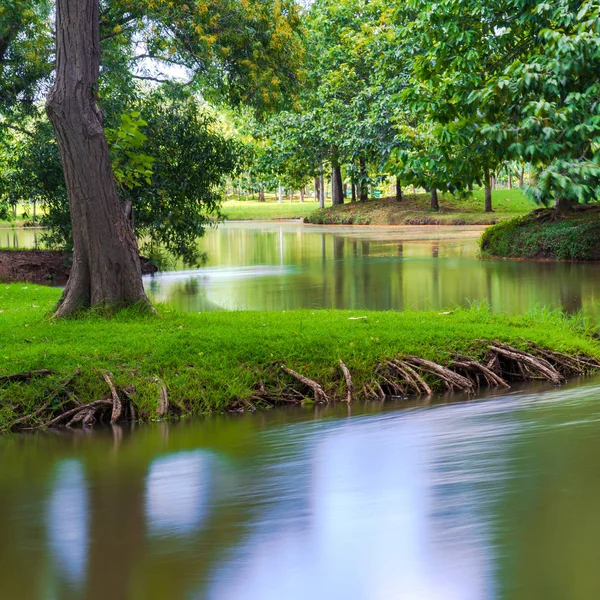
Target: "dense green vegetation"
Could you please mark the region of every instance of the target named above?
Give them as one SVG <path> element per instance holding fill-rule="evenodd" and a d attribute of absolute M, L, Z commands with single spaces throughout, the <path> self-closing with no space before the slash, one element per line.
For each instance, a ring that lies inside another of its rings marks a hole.
<path fill-rule="evenodd" d="M 0 341 L 0 376 L 37 369 L 52 369 L 56 374 L 24 383 L 0 383 L 0 427 L 5 428 L 18 417 L 33 411 L 59 395 L 61 385 L 80 369 L 71 393 L 83 403 L 104 398 L 110 394 L 102 373 L 109 371 L 120 390 L 135 385 L 135 401 L 141 419 L 154 418 L 161 386 L 156 377 L 167 387 L 171 402 L 182 415 L 224 410 L 238 400 L 251 397 L 262 380 L 268 389 L 281 389 L 292 380 L 280 368 L 282 363 L 320 382 L 332 393 L 342 397 L 345 391 L 337 360 L 343 359 L 352 373 L 357 391 L 372 375 L 379 361 L 408 353 L 444 363 L 450 362 L 453 352 L 477 356 L 482 350 L 480 339 L 499 340 L 522 347 L 525 339 L 549 348 L 575 354 L 583 353 L 600 357 L 600 345 L 586 334 L 581 322 L 556 313 L 542 311 L 519 317 L 492 315 L 485 305 L 445 312 L 358 312 L 354 311 L 224 312 L 185 315 L 161 306 L 157 315 L 137 314 L 134 307 L 107 320 L 102 314 L 89 314 L 86 318 L 48 321 L 48 312 L 59 297 L 58 290 L 28 285 L 0 285 Z"/>
<path fill-rule="evenodd" d="M 596 210 L 583 211 L 573 215 L 568 219 L 555 219 L 546 211 L 542 210 L 495 226 L 485 231 L 480 241 L 481 253 L 484 257 L 496 257 L 586 261 L 600 261 L 600 213 Z"/>

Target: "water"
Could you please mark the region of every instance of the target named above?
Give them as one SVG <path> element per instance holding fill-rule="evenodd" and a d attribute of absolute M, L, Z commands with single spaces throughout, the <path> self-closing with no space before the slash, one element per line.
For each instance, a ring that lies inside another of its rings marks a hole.
<path fill-rule="evenodd" d="M 137 429 L 119 428 L 73 434 L 51 433 L 0 438 L 0 597 L 8 599 L 88 599 L 331 600 L 397 600 L 588 599 L 600 597 L 600 574 L 598 567 L 600 472 L 600 382 L 599 378 L 582 385 L 544 391 L 530 388 L 485 400 L 399 409 L 395 406 L 335 407 L 312 410 L 285 410 L 245 416 L 222 416 L 175 425 L 157 424 Z"/>
<path fill-rule="evenodd" d="M 180 423 L 0 437 L 0 599 L 249 600 L 432 600 L 587 600 L 600 597 L 600 572 L 596 565 L 600 525 L 598 502 L 600 495 L 600 378 L 559 388 L 529 387 L 474 401 L 396 404 L 280 410 L 255 415 L 226 415 Z M 441 307 L 487 299 L 495 311 L 518 313 L 543 304 L 598 316 L 600 282 L 598 265 L 476 260 L 477 228 L 331 228 L 284 224 L 235 223 L 210 232 L 201 244 L 211 259 L 199 270 L 175 270 L 145 281 L 153 297 L 188 311 L 246 308 L 279 310 L 300 307 L 395 309 Z M 39 232 L 11 232 L 13 245 L 32 246 Z"/>
<path fill-rule="evenodd" d="M 186 269 L 181 263 L 172 271 L 145 278 L 146 288 L 153 301 L 165 302 L 181 310 L 193 312 L 224 309 L 281 310 L 300 308 L 337 308 L 386 310 L 444 308 L 487 300 L 495 312 L 523 313 L 537 306 L 551 306 L 572 313 L 582 310 L 597 321 L 600 317 L 600 264 L 538 262 L 532 261 L 482 261 L 477 259 L 477 240 L 483 229 L 476 227 L 341 227 L 309 226 L 298 223 L 273 223 L 240 222 L 227 224 L 209 231 L 199 246 L 209 257 L 208 263 L 201 269 Z M 7 245 L 2 236 L 7 236 L 12 246 L 31 247 L 42 232 L 0 230 L 0 245 Z"/>

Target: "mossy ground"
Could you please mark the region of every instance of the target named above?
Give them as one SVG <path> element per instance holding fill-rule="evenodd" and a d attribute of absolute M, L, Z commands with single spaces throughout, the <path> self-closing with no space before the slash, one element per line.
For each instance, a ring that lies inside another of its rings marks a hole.
<path fill-rule="evenodd" d="M 161 305 L 156 316 L 146 315 L 128 309 L 109 318 L 93 314 L 78 319 L 51 321 L 47 315 L 60 294 L 56 289 L 18 284 L 0 285 L 0 376 L 32 370 L 51 369 L 56 374 L 24 383 L 0 383 L 0 429 L 6 430 L 18 416 L 31 413 L 55 396 L 62 383 L 80 370 L 71 388 L 74 396 L 83 403 L 108 397 L 109 391 L 102 374 L 109 370 L 119 388 L 135 385 L 135 402 L 141 419 L 155 418 L 160 394 L 158 379 L 167 386 L 172 404 L 184 415 L 223 411 L 235 401 L 251 396 L 261 380 L 271 390 L 281 389 L 293 381 L 280 368 L 281 363 L 320 382 L 332 396 L 344 397 L 344 381 L 338 365 L 341 358 L 351 371 L 357 390 L 371 377 L 379 361 L 408 353 L 441 363 L 449 362 L 453 353 L 477 356 L 483 351 L 479 339 L 498 340 L 523 348 L 527 340 L 551 349 L 575 354 L 583 353 L 600 358 L 600 344 L 586 334 L 582 324 L 559 313 L 543 312 L 516 317 L 491 314 L 486 306 L 440 312 L 379 312 L 359 311 L 219 312 L 185 315 Z"/>
<path fill-rule="evenodd" d="M 505 222 L 485 230 L 480 241 L 481 254 L 485 257 L 519 258 L 576 261 L 600 261 L 600 210 L 589 209 L 561 218 L 554 219 L 551 210 L 536 211 L 528 215 Z"/>
<path fill-rule="evenodd" d="M 429 194 L 413 194 L 405 193 L 403 201 L 397 202 L 394 198 L 372 199 L 365 202 L 351 203 L 315 211 L 306 218 L 307 222 L 318 224 L 393 225 L 489 225 L 532 211 L 533 205 L 520 190 L 497 190 L 493 192 L 494 213 L 484 213 L 483 190 L 476 190 L 471 197 L 463 199 L 447 194 L 439 194 L 440 212 L 431 212 Z"/>

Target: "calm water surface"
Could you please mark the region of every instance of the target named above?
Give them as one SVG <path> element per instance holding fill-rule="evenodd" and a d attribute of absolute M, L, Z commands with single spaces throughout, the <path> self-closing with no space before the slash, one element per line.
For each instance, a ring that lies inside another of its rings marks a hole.
<path fill-rule="evenodd" d="M 186 269 L 181 265 L 172 267 L 173 271 L 146 278 L 146 287 L 153 300 L 166 302 L 184 311 L 199 311 L 225 309 L 281 310 L 298 308 L 405 309 L 443 308 L 485 300 L 498 312 L 521 313 L 537 306 L 550 306 L 572 312 L 582 310 L 596 319 L 600 318 L 600 264 L 500 261 L 481 261 L 477 259 L 477 241 L 482 229 L 477 227 L 337 227 L 309 226 L 298 223 L 239 222 L 224 225 L 208 232 L 199 247 L 210 257 L 202 269 Z M 0 230 L 0 245 L 32 247 L 42 232 Z"/>
<path fill-rule="evenodd" d="M 0 597 L 8 599 L 67 599 L 362 600 L 592 599 L 600 597 L 599 543 L 600 537 L 600 379 L 582 385 L 544 391 L 528 389 L 485 400 L 398 409 L 394 406 L 281 411 L 247 416 L 226 416 L 175 425 L 157 424 L 135 430 L 117 428 L 91 433 L 3 437 L 0 441 Z"/>

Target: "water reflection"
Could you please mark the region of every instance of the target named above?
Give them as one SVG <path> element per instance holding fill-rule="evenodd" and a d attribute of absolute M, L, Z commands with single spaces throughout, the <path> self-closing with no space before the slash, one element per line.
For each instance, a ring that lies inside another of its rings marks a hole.
<path fill-rule="evenodd" d="M 47 509 L 47 525 L 50 550 L 60 576 L 64 577 L 72 587 L 81 588 L 85 581 L 87 562 L 87 553 L 89 540 L 88 521 L 88 495 L 84 470 L 80 460 L 71 459 L 59 463 L 56 468 L 56 476 Z"/>
<path fill-rule="evenodd" d="M 150 467 L 146 482 L 146 502 L 145 511 L 150 535 L 171 536 L 180 536 L 192 533 L 200 527 L 202 520 L 208 515 L 208 506 L 210 479 L 210 458 L 200 451 L 178 453 L 162 457 L 155 460 Z"/>
<path fill-rule="evenodd" d="M 211 232 L 201 242 L 202 250 L 208 253 L 209 261 L 205 268 L 160 274 L 146 282 L 153 300 L 166 302 L 184 311 L 201 311 L 222 309 L 283 310 L 297 308 L 337 308 L 389 310 L 443 308 L 487 300 L 496 312 L 522 313 L 536 306 L 552 306 L 572 313 L 582 309 L 594 317 L 599 317 L 600 269 L 598 265 L 583 264 L 478 260 L 476 240 L 482 229 L 470 227 L 356 228 L 317 227 L 294 224 L 233 223 Z"/>
<path fill-rule="evenodd" d="M 481 232 L 479 227 L 336 227 L 310 226 L 297 223 L 265 223 L 247 222 L 226 224 L 209 232 L 199 243 L 200 249 L 208 254 L 209 262 L 201 269 L 190 269 L 181 264 L 173 271 L 145 278 L 146 289 L 153 300 L 167 303 L 181 310 L 193 312 L 212 310 L 284 310 L 298 308 L 327 308 L 389 310 L 444 308 L 486 300 L 496 312 L 523 313 L 537 306 L 548 306 L 572 313 L 582 310 L 597 321 L 600 317 L 600 264 L 499 261 L 481 261 L 477 259 L 477 239 Z M 3 230 L 0 236 L 7 235 L 10 246 L 31 247 L 42 232 L 32 231 Z"/>
<path fill-rule="evenodd" d="M 597 458 L 600 453 L 600 380 L 545 392 L 511 392 L 490 400 L 398 410 L 396 405 L 373 404 L 354 407 L 350 418 L 345 407 L 325 407 L 318 411 L 294 410 L 140 428 L 134 434 L 124 429 L 117 445 L 111 431 L 82 436 L 63 435 L 10 436 L 0 439 L 0 596 L 10 598 L 110 598 L 246 600 L 344 598 L 350 600 L 383 600 L 400 598 L 473 600 L 548 598 L 547 589 L 558 590 L 554 597 L 584 600 L 600 596 L 600 578 L 595 565 L 600 528 L 596 505 L 600 492 Z M 23 581 L 24 566 L 41 577 Z"/>

